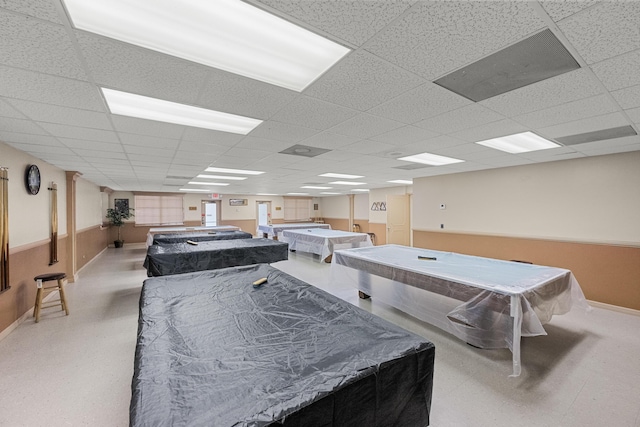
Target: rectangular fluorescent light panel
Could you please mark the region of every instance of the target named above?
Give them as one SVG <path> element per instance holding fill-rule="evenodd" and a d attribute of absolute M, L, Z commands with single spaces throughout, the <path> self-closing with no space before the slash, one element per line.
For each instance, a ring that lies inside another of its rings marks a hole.
<path fill-rule="evenodd" d="M 218 179 L 227 180 L 244 180 L 248 178 L 246 177 L 225 176 L 217 175 L 200 174 L 196 176 L 199 178 Z"/>
<path fill-rule="evenodd" d="M 192 192 L 211 192 L 211 190 L 205 189 L 193 189 L 181 188 L 183 189 L 179 189 L 179 191 Z"/>
<path fill-rule="evenodd" d="M 258 193 L 255 195 L 262 196 L 276 196 L 279 194 L 271 193 Z"/>
<path fill-rule="evenodd" d="M 560 147 L 560 145 L 539 136 L 531 132 L 526 132 L 487 140 L 476 142 L 477 144 L 514 154 L 522 153 Z"/>
<path fill-rule="evenodd" d="M 325 195 L 339 195 L 343 193 L 333 192 L 320 192 L 320 194 Z"/>
<path fill-rule="evenodd" d="M 333 173 L 325 173 L 318 176 L 325 177 L 335 178 L 352 179 L 356 179 L 364 177 L 362 176 L 345 174 Z"/>
<path fill-rule="evenodd" d="M 84 30 L 153 50 L 300 92 L 348 53 L 349 49 L 256 7 L 239 0 L 158 0 L 150 1 L 112 0 L 63 0 L 75 28 Z"/>
<path fill-rule="evenodd" d="M 369 192 L 369 189 L 354 189 L 351 191 L 364 192 Z"/>
<path fill-rule="evenodd" d="M 217 186 L 228 186 L 229 184 L 230 183 L 225 183 L 207 182 L 192 181 L 188 183 L 191 185 L 198 185 Z"/>
<path fill-rule="evenodd" d="M 218 168 L 216 167 L 209 167 L 205 170 L 206 172 L 223 173 L 237 174 L 252 175 L 258 175 L 263 174 L 266 172 L 260 171 L 245 170 L 237 169 Z"/>
<path fill-rule="evenodd" d="M 322 189 L 322 190 L 326 189 L 330 189 L 333 187 L 317 186 L 303 186 L 299 188 L 308 189 Z"/>
<path fill-rule="evenodd" d="M 423 153 L 410 156 L 399 158 L 397 160 L 407 161 L 412 162 L 425 164 L 430 165 L 438 166 L 457 163 L 464 162 L 464 160 L 457 159 L 444 156 L 437 155 L 429 153 Z"/>
<path fill-rule="evenodd" d="M 308 195 L 308 193 L 300 193 L 293 192 L 289 193 L 286 194 L 290 195 Z"/>
<path fill-rule="evenodd" d="M 144 96 L 103 88 L 101 89 L 111 113 L 121 115 L 188 126 L 246 135 L 263 121 L 254 119 L 197 107 L 172 102 Z"/>
<path fill-rule="evenodd" d="M 410 185 L 414 183 L 410 180 L 391 180 L 386 182 L 390 183 L 405 184 Z"/>
<path fill-rule="evenodd" d="M 331 182 L 328 184 L 343 185 L 349 185 L 354 186 L 361 185 L 365 185 L 367 184 L 363 182 L 347 181 L 334 181 L 336 182 Z"/>

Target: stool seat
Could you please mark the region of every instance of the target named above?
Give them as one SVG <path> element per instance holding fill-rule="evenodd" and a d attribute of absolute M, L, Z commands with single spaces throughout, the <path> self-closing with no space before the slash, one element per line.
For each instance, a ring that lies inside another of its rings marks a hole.
<path fill-rule="evenodd" d="M 55 272 L 53 273 L 47 273 L 39 275 L 33 278 L 38 285 L 33 315 L 36 319 L 36 323 L 39 322 L 40 314 L 42 308 L 48 308 L 60 305 L 65 312 L 67 316 L 69 313 L 68 307 L 64 291 L 64 285 L 66 274 L 62 272 Z M 44 297 L 50 293 L 54 292 L 59 291 L 59 299 L 51 301 L 49 304 L 45 305 L 42 304 Z M 48 286 L 44 286 L 43 284 L 50 281 L 57 281 L 56 285 Z"/>

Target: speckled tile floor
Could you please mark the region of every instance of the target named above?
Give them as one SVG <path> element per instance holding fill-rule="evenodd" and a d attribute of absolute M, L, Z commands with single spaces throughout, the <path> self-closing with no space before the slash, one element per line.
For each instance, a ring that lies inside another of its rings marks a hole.
<path fill-rule="evenodd" d="M 273 264 L 278 268 L 429 339 L 437 346 L 431 424 L 436 427 L 531 426 L 593 426 L 640 427 L 640 317 L 598 308 L 588 313 L 578 310 L 556 317 L 546 326 L 547 336 L 524 339 L 522 345 L 522 376 L 511 379 L 511 353 L 507 350 L 479 350 L 438 329 L 376 301 L 358 299 L 356 291 L 330 282 L 330 266 L 308 254 L 291 252 L 289 260 Z M 128 245 L 121 249 L 109 248 L 80 272 L 78 281 L 67 286 L 67 296 L 71 313 L 68 317 L 54 309 L 44 310 L 39 324 L 29 317 L 0 342 L 0 426 L 127 426 L 137 326 L 139 292 L 146 274 L 142 264 L 146 250 L 144 245 Z"/>

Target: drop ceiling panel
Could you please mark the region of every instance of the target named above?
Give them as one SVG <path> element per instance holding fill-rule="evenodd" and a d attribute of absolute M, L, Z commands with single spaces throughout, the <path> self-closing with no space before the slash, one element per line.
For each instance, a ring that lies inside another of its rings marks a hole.
<path fill-rule="evenodd" d="M 301 142 L 305 145 L 312 146 L 320 148 L 331 149 L 335 149 L 346 145 L 351 144 L 360 140 L 360 138 L 345 135 L 341 135 L 336 133 L 330 132 L 322 132 L 309 137 Z"/>
<path fill-rule="evenodd" d="M 429 139 L 438 136 L 438 133 L 415 126 L 408 125 L 368 138 L 371 140 L 382 142 L 399 146 Z"/>
<path fill-rule="evenodd" d="M 424 85 L 410 90 L 399 96 L 370 110 L 369 113 L 408 124 L 412 124 L 419 121 L 439 114 L 440 113 L 453 110 L 472 103 L 470 101 L 450 91 L 432 83 L 425 83 Z"/>
<path fill-rule="evenodd" d="M 1 4 L 3 9 L 4 8 L 23 14 L 55 23 L 61 24 L 62 22 L 59 17 L 56 9 L 52 2 L 48 0 L 32 0 L 28 1 L 20 0 L 3 0 Z"/>
<path fill-rule="evenodd" d="M 17 143 L 31 144 L 42 145 L 59 146 L 63 146 L 60 141 L 56 138 L 51 136 L 31 134 L 8 132 L 4 131 L 0 131 L 0 141 L 10 143 L 12 142 Z"/>
<path fill-rule="evenodd" d="M 299 95 L 297 92 L 223 71 L 210 68 L 197 102 L 202 107 L 258 119 L 267 119 L 292 101 Z"/>
<path fill-rule="evenodd" d="M 558 23 L 559 28 L 588 64 L 593 64 L 640 48 L 640 33 L 638 26 L 640 19 L 640 2 L 632 1 L 609 2 L 602 3 L 579 14 Z"/>
<path fill-rule="evenodd" d="M 623 109 L 627 109 L 636 107 L 640 107 L 640 84 L 629 88 L 619 90 L 611 93 L 614 98 Z"/>
<path fill-rule="evenodd" d="M 94 111 L 107 112 L 98 89 L 90 83 L 47 74 L 8 67 L 0 65 L 0 93 L 3 97 L 30 100 L 55 105 L 60 105 Z"/>
<path fill-rule="evenodd" d="M 21 119 L 27 119 L 27 117 L 14 108 L 11 104 L 0 99 L 0 117 L 5 117 Z"/>
<path fill-rule="evenodd" d="M 322 130 L 332 127 L 358 114 L 357 111 L 343 107 L 317 99 L 305 96 L 301 96 L 282 109 L 272 117 L 273 120 L 284 123 L 293 124 L 313 129 Z"/>
<path fill-rule="evenodd" d="M 188 141 L 204 143 L 212 143 L 225 146 L 232 146 L 239 142 L 245 136 L 236 134 L 199 128 L 186 127 L 181 141 Z"/>
<path fill-rule="evenodd" d="M 0 121 L 0 131 L 5 132 L 10 132 L 31 134 L 38 135 L 46 135 L 46 132 L 38 124 L 26 119 L 4 118 Z"/>
<path fill-rule="evenodd" d="M 156 137 L 174 139 L 180 139 L 182 136 L 186 128 L 185 126 L 150 120 L 141 119 L 118 115 L 112 115 L 112 120 L 116 131 L 126 133 L 140 135 L 146 135 L 152 137 Z"/>
<path fill-rule="evenodd" d="M 108 143 L 100 141 L 91 141 L 82 139 L 66 138 L 58 138 L 58 140 L 66 146 L 70 148 L 76 148 L 93 150 L 102 151 L 114 151 L 123 152 L 122 146 L 119 142 L 113 143 Z"/>
<path fill-rule="evenodd" d="M 85 157 L 89 158 L 94 157 L 116 159 L 122 159 L 127 160 L 127 155 L 122 151 L 101 151 L 88 149 L 74 148 L 70 150 L 72 150 L 75 154 L 84 158 Z"/>
<path fill-rule="evenodd" d="M 364 45 L 365 49 L 391 62 L 428 79 L 433 80 L 464 65 L 475 61 L 523 38 L 543 28 L 545 24 L 536 14 L 527 2 L 448 2 L 426 2 L 416 4 L 411 13 L 398 20 L 379 33 Z"/>
<path fill-rule="evenodd" d="M 397 67 L 365 51 L 357 51 L 349 54 L 314 83 L 303 94 L 360 111 L 366 111 L 380 104 L 424 83 L 424 80 L 415 75 Z"/>
<path fill-rule="evenodd" d="M 253 130 L 249 135 L 253 137 L 258 137 L 275 140 L 295 143 L 307 138 L 317 133 L 316 130 L 270 120 L 263 123 Z"/>
<path fill-rule="evenodd" d="M 608 95 L 600 95 L 571 102 L 554 107 L 518 116 L 513 117 L 514 120 L 533 128 L 548 127 L 568 121 L 572 121 L 604 114 L 614 112 L 618 110 L 618 106 L 612 101 Z"/>
<path fill-rule="evenodd" d="M 539 1 L 549 16 L 556 22 L 575 14 L 598 3 L 598 0 L 580 0 L 578 1 Z"/>
<path fill-rule="evenodd" d="M 34 154 L 44 154 L 49 153 L 64 156 L 76 156 L 70 149 L 63 147 L 58 146 L 40 145 L 31 144 L 13 143 L 12 146 L 26 152 Z"/>
<path fill-rule="evenodd" d="M 636 124 L 636 125 L 640 124 L 640 108 L 635 108 L 631 109 L 628 109 L 624 112 L 628 115 L 632 122 Z"/>
<path fill-rule="evenodd" d="M 169 149 L 174 151 L 178 148 L 180 141 L 176 139 L 162 138 L 124 133 L 120 132 L 119 135 L 121 142 L 129 146 L 133 146 L 144 147 L 147 151 L 152 153 L 156 149 Z"/>
<path fill-rule="evenodd" d="M 411 144 L 408 144 L 401 146 L 401 150 L 405 152 L 410 152 L 410 154 L 415 154 L 425 152 L 429 152 L 433 150 L 449 147 L 452 147 L 464 144 L 471 141 L 467 141 L 447 135 L 442 135 L 437 137 Z"/>
<path fill-rule="evenodd" d="M 230 148 L 227 146 L 219 145 L 211 143 L 202 143 L 190 141 L 182 141 L 179 146 L 176 152 L 176 158 L 180 157 L 181 154 L 186 153 L 190 156 L 204 155 L 213 154 L 222 154 Z"/>
<path fill-rule="evenodd" d="M 540 129 L 540 132 L 552 138 L 562 137 L 570 135 L 574 135 L 628 125 L 630 125 L 622 113 L 617 112 L 589 118 Z"/>
<path fill-rule="evenodd" d="M 147 155 L 156 157 L 160 157 L 166 159 L 172 159 L 175 153 L 175 149 L 169 149 L 155 148 L 150 151 L 149 147 L 128 145 L 124 144 L 123 147 L 126 153 L 135 154 Z"/>
<path fill-rule="evenodd" d="M 2 61 L 3 65 L 14 67 L 82 80 L 86 80 L 87 76 L 81 66 L 71 41 L 64 27 L 50 23 L 7 12 L 0 8 L 0 50 L 2 54 Z"/>
<path fill-rule="evenodd" d="M 390 144 L 369 140 L 363 140 L 358 142 L 357 142 L 341 148 L 342 151 L 346 151 L 359 153 L 364 154 L 370 154 L 382 152 L 387 150 L 391 150 L 395 148 L 395 146 Z"/>
<path fill-rule="evenodd" d="M 638 85 L 640 84 L 640 73 L 636 70 L 640 70 L 640 48 L 638 50 L 595 64 L 591 67 L 596 76 L 599 78 L 608 90 L 616 90 Z"/>
<path fill-rule="evenodd" d="M 415 2 L 415 0 L 360 0 L 340 1 L 308 0 L 304 1 L 260 0 L 261 3 L 292 16 L 299 20 L 334 36 L 359 46 L 399 16 Z"/>
<path fill-rule="evenodd" d="M 289 147 L 291 144 L 287 142 L 279 141 L 268 139 L 248 136 L 243 139 L 237 144 L 233 148 L 256 149 L 264 151 L 279 152 Z"/>
<path fill-rule="evenodd" d="M 109 130 L 113 130 L 106 114 L 98 112 L 65 107 L 22 100 L 8 100 L 10 104 L 26 116 L 35 121 L 61 124 L 82 127 Z"/>
<path fill-rule="evenodd" d="M 246 160 L 258 160 L 267 157 L 270 153 L 269 151 L 259 150 L 260 149 L 238 148 L 235 147 L 230 149 L 224 153 L 225 156 L 229 156 L 242 158 Z"/>
<path fill-rule="evenodd" d="M 586 70 L 577 70 L 534 84 L 480 102 L 480 104 L 508 117 L 516 116 L 593 96 L 602 93 L 602 88 Z"/>
<path fill-rule="evenodd" d="M 416 126 L 438 133 L 447 134 L 504 119 L 504 116 L 479 104 L 471 104 L 455 110 L 446 112 L 430 118 L 415 123 Z"/>
<path fill-rule="evenodd" d="M 187 61 L 103 37 L 75 30 L 75 34 L 81 51 L 95 82 L 99 85 L 123 91 L 180 103 L 194 104 L 207 73 L 207 68 Z"/>
<path fill-rule="evenodd" d="M 528 131 L 528 127 L 509 119 L 505 119 L 499 121 L 493 122 L 473 128 L 457 132 L 451 134 L 452 137 L 469 142 L 476 142 L 512 134 Z"/>
<path fill-rule="evenodd" d="M 111 143 L 120 143 L 115 132 L 103 130 L 86 128 L 75 127 L 64 125 L 45 123 L 39 123 L 40 126 L 52 135 L 58 137 L 102 142 Z"/>
<path fill-rule="evenodd" d="M 331 132 L 363 139 L 373 137 L 373 136 L 385 133 L 403 126 L 402 123 L 382 118 L 367 114 L 362 113 L 330 129 Z"/>

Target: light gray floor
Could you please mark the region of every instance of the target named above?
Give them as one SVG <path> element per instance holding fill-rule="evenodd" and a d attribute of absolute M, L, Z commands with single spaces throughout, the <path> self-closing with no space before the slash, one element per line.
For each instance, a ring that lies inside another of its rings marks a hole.
<path fill-rule="evenodd" d="M 329 282 L 330 265 L 309 254 L 291 252 L 289 260 L 273 264 L 278 268 L 431 340 L 437 346 L 431 424 L 437 427 L 475 426 L 591 426 L 640 427 L 640 317 L 596 308 L 589 313 L 575 310 L 564 316 L 555 316 L 547 326 L 548 336 L 523 339 L 522 348 L 523 374 L 518 378 L 511 378 L 511 353 L 507 350 L 479 350 L 469 346 L 452 336 L 376 301 L 357 299 L 357 291 Z M 128 413 L 137 325 L 139 292 L 146 275 L 142 265 L 146 250 L 144 245 L 129 245 L 117 250 L 111 247 L 80 272 L 79 280 L 66 288 L 71 313 L 68 317 L 57 311 L 45 310 L 38 325 L 30 317 L 0 343 L 0 426 L 128 426 Z"/>

